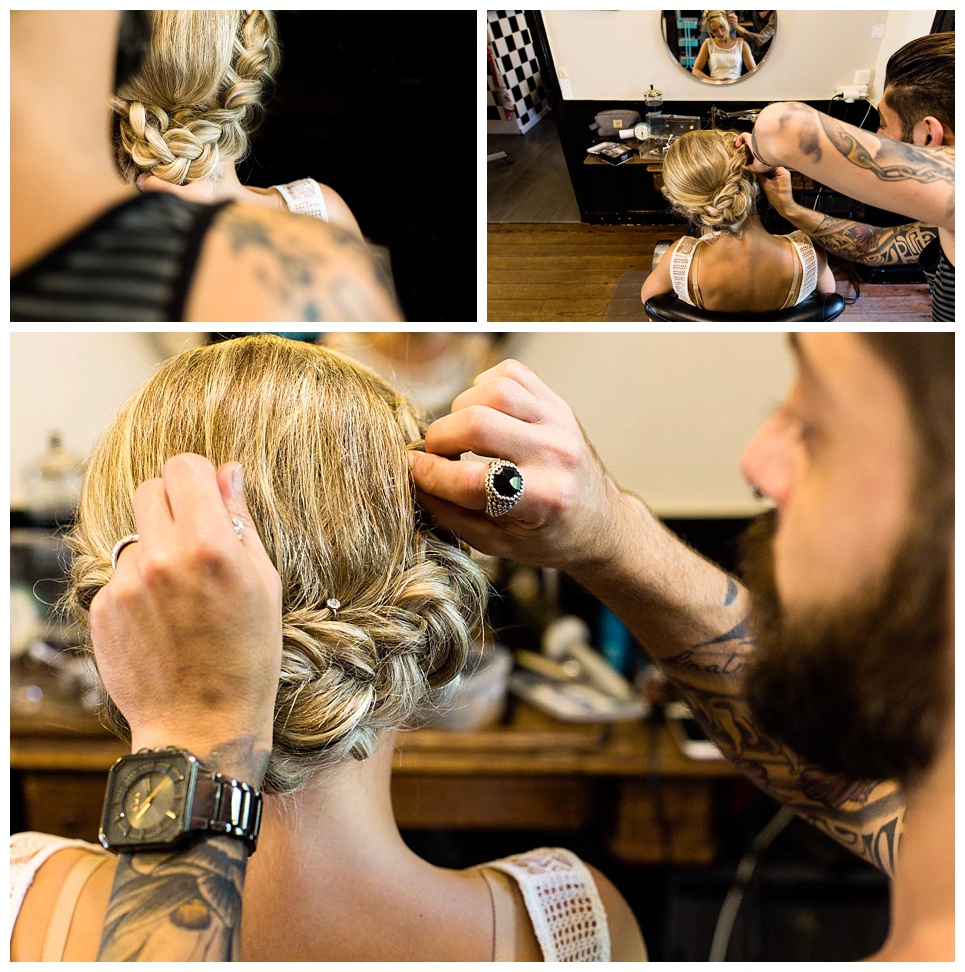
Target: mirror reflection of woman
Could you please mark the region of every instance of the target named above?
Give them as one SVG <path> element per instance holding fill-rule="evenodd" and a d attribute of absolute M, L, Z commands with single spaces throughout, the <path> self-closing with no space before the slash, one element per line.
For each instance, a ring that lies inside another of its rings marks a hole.
<path fill-rule="evenodd" d="M 738 79 L 742 73 L 742 66 L 745 72 L 751 72 L 756 66 L 750 46 L 741 39 L 731 35 L 731 27 L 723 11 L 712 14 L 707 21 L 707 26 L 710 36 L 702 45 L 697 55 L 692 72 L 695 76 L 714 82 L 720 82 Z"/>

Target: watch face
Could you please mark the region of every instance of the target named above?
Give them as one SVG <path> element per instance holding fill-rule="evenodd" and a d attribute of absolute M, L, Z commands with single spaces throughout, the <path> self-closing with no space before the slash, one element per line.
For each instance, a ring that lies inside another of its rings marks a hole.
<path fill-rule="evenodd" d="M 189 795 L 192 791 L 197 762 L 185 754 L 175 752 L 143 754 L 123 758 L 111 771 L 101 827 L 102 843 L 109 847 L 134 847 L 158 844 L 163 846 L 175 842 L 183 834 L 185 821 L 190 818 Z"/>

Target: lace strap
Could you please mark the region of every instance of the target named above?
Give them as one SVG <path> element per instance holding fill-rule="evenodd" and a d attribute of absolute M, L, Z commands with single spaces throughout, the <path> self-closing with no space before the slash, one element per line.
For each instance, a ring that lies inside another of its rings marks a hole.
<path fill-rule="evenodd" d="M 273 186 L 282 196 L 291 212 L 306 215 L 327 222 L 329 218 L 321 189 L 318 183 L 309 177 L 286 184 Z"/>
<path fill-rule="evenodd" d="M 695 306 L 690 294 L 689 281 L 691 263 L 699 241 L 692 237 L 684 237 L 680 240 L 671 257 L 670 271 L 673 288 L 678 298 L 690 305 Z"/>
<path fill-rule="evenodd" d="M 515 879 L 519 885 L 545 961 L 610 961 L 610 940 L 606 912 L 592 876 L 581 860 L 570 851 L 560 848 L 542 848 L 491 863 L 486 866 L 502 871 Z"/>
<path fill-rule="evenodd" d="M 786 236 L 793 246 L 802 270 L 800 285 L 795 292 L 793 284 L 785 307 L 793 306 L 810 295 L 816 287 L 817 282 L 818 264 L 816 253 L 813 243 L 803 231 L 796 230 Z M 795 267 L 795 280 L 798 275 Z"/>

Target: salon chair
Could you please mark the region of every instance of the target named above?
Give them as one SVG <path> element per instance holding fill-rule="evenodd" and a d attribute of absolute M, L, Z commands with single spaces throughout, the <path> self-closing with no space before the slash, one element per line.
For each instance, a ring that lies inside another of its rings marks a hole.
<path fill-rule="evenodd" d="M 844 298 L 835 293 L 829 294 L 813 293 L 803 301 L 792 307 L 759 314 L 749 313 L 728 313 L 708 311 L 694 306 L 679 299 L 675 293 L 655 295 L 645 302 L 645 310 L 650 320 L 674 322 L 709 322 L 732 323 L 833 321 L 842 314 L 846 306 Z M 656 244 L 652 262 L 652 270 L 672 243 L 668 240 L 661 240 Z"/>
<path fill-rule="evenodd" d="M 842 314 L 846 306 L 844 298 L 837 294 L 813 294 L 793 307 L 764 313 L 726 313 L 703 310 L 681 300 L 673 293 L 654 296 L 645 302 L 645 311 L 652 320 L 678 322 L 729 322 L 736 323 L 833 321 Z"/>

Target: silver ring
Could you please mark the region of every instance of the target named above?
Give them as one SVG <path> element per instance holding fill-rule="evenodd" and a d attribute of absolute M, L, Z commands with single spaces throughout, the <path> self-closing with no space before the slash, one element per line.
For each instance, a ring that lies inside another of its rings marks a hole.
<path fill-rule="evenodd" d="M 495 459 L 489 465 L 485 480 L 486 514 L 491 517 L 502 516 L 515 506 L 523 494 L 525 487 L 524 479 L 518 467 L 512 463 L 501 459 Z"/>
<path fill-rule="evenodd" d="M 117 562 L 119 556 L 121 552 L 127 545 L 135 543 L 139 541 L 139 535 L 135 533 L 124 537 L 116 543 L 112 551 L 111 562 L 112 560 L 112 570 L 116 570 Z"/>
<path fill-rule="evenodd" d="M 332 612 L 333 619 L 337 621 L 338 611 L 341 607 L 341 602 L 335 598 L 328 598 L 325 603 L 326 607 Z"/>
<path fill-rule="evenodd" d="M 236 517 L 232 517 L 232 524 L 239 541 L 243 541 L 244 523 L 240 518 Z"/>

